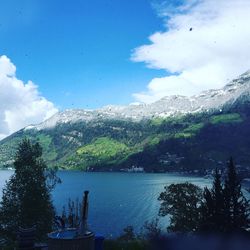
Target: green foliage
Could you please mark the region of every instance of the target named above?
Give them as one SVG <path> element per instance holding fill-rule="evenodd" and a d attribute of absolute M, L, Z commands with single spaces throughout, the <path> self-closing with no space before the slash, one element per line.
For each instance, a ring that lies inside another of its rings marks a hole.
<path fill-rule="evenodd" d="M 222 162 L 227 160 L 229 154 L 236 158 L 238 163 L 244 167 L 249 165 L 250 157 L 249 153 L 250 147 L 250 138 L 249 133 L 250 115 L 247 113 L 243 113 L 239 115 L 243 118 L 243 122 L 221 123 L 214 124 L 210 123 L 211 114 L 204 114 L 190 115 L 182 118 L 182 124 L 172 121 L 169 123 L 165 122 L 159 129 L 159 131 L 165 131 L 165 137 L 162 137 L 158 144 L 151 144 L 150 147 L 145 146 L 143 150 L 130 156 L 127 161 L 127 165 L 139 165 L 149 172 L 154 171 L 158 172 L 175 171 L 191 171 L 195 170 L 202 174 L 208 169 L 213 169 L 220 166 Z M 250 172 L 244 172 L 244 177 L 250 177 Z M 174 157 L 169 157 L 170 154 Z"/>
<path fill-rule="evenodd" d="M 250 224 L 249 218 L 250 216 L 250 208 L 249 203 L 242 193 L 241 188 L 241 184 L 236 172 L 236 168 L 231 157 L 228 166 L 228 171 L 224 186 L 224 193 L 225 209 L 224 214 L 225 212 L 225 223 L 226 231 L 232 232 L 233 231 L 242 231 L 250 228 Z"/>
<path fill-rule="evenodd" d="M 0 168 L 11 167 L 13 166 L 15 152 L 16 152 L 18 145 L 21 142 L 22 138 L 23 137 L 16 137 L 9 140 L 8 139 L 5 143 L 4 142 L 0 148 Z"/>
<path fill-rule="evenodd" d="M 77 154 L 81 155 L 91 155 L 92 157 L 96 157 L 101 160 L 106 160 L 107 158 L 111 158 L 120 154 L 126 153 L 127 150 L 128 152 L 128 147 L 123 143 L 114 140 L 107 137 L 102 137 L 97 139 L 92 143 L 82 147 L 77 150 Z"/>
<path fill-rule="evenodd" d="M 29 131 L 29 130 L 22 133 L 24 134 L 19 135 L 19 132 L 14 136 L 9 139 L 11 140 L 3 140 L 2 146 L 1 144 L 0 147 L 0 167 L 13 167 L 13 164 L 16 150 L 17 150 L 19 144 L 23 139 L 28 138 L 31 142 L 36 143 L 34 142 L 39 142 L 43 150 L 43 156 L 45 160 L 46 158 L 46 163 L 54 161 L 56 159 L 57 155 L 53 142 L 52 137 L 43 133 L 34 134 Z"/>
<path fill-rule="evenodd" d="M 165 133 L 159 133 L 157 134 L 153 134 L 149 136 L 143 141 L 142 142 L 140 146 L 139 146 L 142 150 L 143 148 L 144 147 L 149 146 L 153 146 L 159 144 L 160 141 L 164 139 L 169 135 Z"/>
<path fill-rule="evenodd" d="M 216 169 L 214 177 L 213 186 L 211 190 L 207 188 L 204 189 L 204 194 L 203 192 L 204 199 L 201 210 L 201 221 L 200 230 L 204 231 L 215 232 L 224 232 L 225 230 L 225 208 L 223 192 L 223 187 L 221 181 L 221 176 L 218 171 L 217 169 Z"/>
<path fill-rule="evenodd" d="M 230 114 L 224 114 L 212 116 L 210 119 L 210 121 L 212 124 L 225 123 L 239 123 L 243 121 L 242 116 L 241 118 L 240 114 L 236 113 L 232 113 Z"/>
<path fill-rule="evenodd" d="M 184 132 L 186 133 L 182 132 L 179 132 L 181 133 L 176 133 L 174 136 L 174 138 L 178 139 L 179 138 L 189 138 L 193 136 L 193 134 L 191 133 Z"/>
<path fill-rule="evenodd" d="M 18 147 L 14 163 L 15 171 L 3 190 L 2 200 L 0 204 L 0 221 L 2 233 L 12 238 L 15 238 L 15 233 L 19 226 L 24 227 L 30 227 L 35 224 L 37 228 L 37 238 L 43 238 L 52 228 L 52 223 L 54 214 L 54 210 L 51 199 L 50 190 L 50 186 L 46 181 L 46 171 L 47 167 L 41 157 L 42 155 L 42 149 L 38 143 L 32 144 L 29 139 L 24 139 L 18 146 Z"/>
<path fill-rule="evenodd" d="M 184 128 L 184 132 L 195 133 L 199 132 L 205 125 L 204 123 L 198 123 L 196 124 L 192 124 L 185 129 Z"/>
<path fill-rule="evenodd" d="M 170 225 L 168 228 L 169 231 L 178 232 L 187 232 L 200 231 L 212 233 L 219 232 L 219 233 L 238 232 L 249 230 L 250 224 L 250 207 L 248 202 L 242 193 L 241 186 L 232 158 L 231 157 L 228 167 L 227 174 L 224 185 L 221 181 L 221 176 L 216 168 L 212 189 L 205 188 L 203 192 L 200 188 L 195 185 L 188 183 L 174 184 L 164 187 L 165 191 L 161 193 L 158 199 L 161 203 L 159 214 L 161 216 L 170 215 Z"/>
<path fill-rule="evenodd" d="M 16 143 L 26 136 L 33 142 L 37 141 L 41 144 L 44 153 L 43 156 L 47 165 L 51 167 L 57 166 L 64 169 L 77 169 L 93 171 L 119 170 L 120 169 L 129 168 L 133 165 L 144 167 L 145 171 L 150 172 L 180 171 L 198 170 L 202 173 L 203 169 L 211 169 L 215 168 L 230 155 L 237 157 L 237 162 L 242 165 L 248 165 L 250 158 L 249 152 L 250 148 L 249 126 L 250 122 L 250 117 L 249 106 L 244 107 L 242 105 L 240 110 L 236 108 L 221 112 L 215 111 L 162 118 L 154 118 L 151 120 L 143 120 L 139 122 L 135 122 L 131 120 L 116 120 L 112 119 L 108 120 L 100 119 L 93 121 L 61 124 L 51 129 L 39 130 L 22 130 L 5 139 L 0 142 L 0 168 L 10 167 L 13 166 L 14 154 L 16 147 Z M 167 155 L 175 155 L 177 160 L 167 159 Z M 171 166 L 163 162 L 171 162 Z"/>
<path fill-rule="evenodd" d="M 151 125 L 154 126 L 158 126 L 162 124 L 166 121 L 168 120 L 166 118 L 156 117 L 158 118 L 153 118 L 151 121 Z"/>
<path fill-rule="evenodd" d="M 76 164 L 81 168 L 85 168 L 85 169 L 92 166 L 97 166 L 101 164 L 110 164 L 114 161 L 118 162 L 117 161 L 125 157 L 130 153 L 129 148 L 129 147 L 124 144 L 113 139 L 111 139 L 107 137 L 100 137 L 102 138 L 98 138 L 91 143 L 79 148 L 76 152 L 76 156 L 69 158 L 68 162 L 67 162 L 69 165 Z"/>
<path fill-rule="evenodd" d="M 56 151 L 53 145 L 52 137 L 49 135 L 44 134 L 40 134 L 36 136 L 36 140 L 38 140 L 39 144 L 42 146 L 44 154 L 44 156 L 48 162 L 50 162 L 56 159 L 57 155 Z"/>
<path fill-rule="evenodd" d="M 215 171 L 213 186 L 211 190 L 205 189 L 204 192 L 204 200 L 202 205 L 201 214 L 201 225 L 200 229 L 203 231 L 216 232 L 224 233 L 227 232 L 241 232 L 249 229 L 250 223 L 249 225 L 250 208 L 249 204 L 245 197 L 243 196 L 239 179 L 237 175 L 235 166 L 231 157 L 228 167 L 228 170 L 226 179 L 224 185 L 221 182 L 221 177 L 216 169 L 216 173 Z"/>
<path fill-rule="evenodd" d="M 160 209 L 159 211 L 159 215 L 162 216 L 170 215 L 170 225 L 168 228 L 169 231 L 178 232 L 189 232 L 196 231 L 199 226 L 200 213 L 200 209 L 202 198 L 202 190 L 197 186 L 193 184 L 185 182 L 187 183 L 176 184 L 172 184 L 164 187 L 165 191 L 161 193 L 158 199 L 161 203 Z"/>
<path fill-rule="evenodd" d="M 52 141 L 52 138 L 48 135 L 40 134 L 37 136 L 37 140 L 38 139 L 40 144 L 43 145 L 43 150 L 49 150 L 49 147 Z"/>
<path fill-rule="evenodd" d="M 249 218 L 250 216 L 250 208 L 249 203 L 243 195 L 241 189 L 240 181 L 237 175 L 235 166 L 231 157 L 228 167 L 227 176 L 224 185 L 221 181 L 221 176 L 216 168 L 212 189 L 205 188 L 203 194 L 201 189 L 195 185 L 190 183 L 172 184 L 169 186 L 164 187 L 165 191 L 161 193 L 158 199 L 161 203 L 159 214 L 161 216 L 170 215 L 170 225 L 168 228 L 169 231 L 178 232 L 182 232 L 205 231 L 211 233 L 220 232 L 218 233 L 239 232 L 249 230 L 250 224 Z"/>

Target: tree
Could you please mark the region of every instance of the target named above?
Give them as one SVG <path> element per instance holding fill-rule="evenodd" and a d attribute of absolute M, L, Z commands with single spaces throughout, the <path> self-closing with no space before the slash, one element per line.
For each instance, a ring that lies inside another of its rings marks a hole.
<path fill-rule="evenodd" d="M 37 232 L 37 238 L 41 238 L 52 229 L 52 224 L 54 216 L 54 210 L 50 194 L 52 182 L 46 182 L 47 178 L 47 166 L 41 157 L 42 155 L 42 148 L 38 143 L 32 144 L 29 139 L 24 139 L 19 145 L 16 154 L 14 164 L 15 171 L 3 190 L 2 200 L 0 204 L 0 222 L 2 226 L 2 232 L 7 236 L 13 239 L 19 226 L 24 227 L 30 227 L 36 224 Z"/>
<path fill-rule="evenodd" d="M 249 226 L 249 218 L 250 214 L 248 202 L 242 193 L 240 181 L 238 177 L 234 163 L 232 158 L 231 158 L 228 165 L 228 169 L 227 174 L 224 185 L 223 185 L 221 181 L 221 177 L 217 169 L 214 176 L 213 186 L 211 190 L 205 188 L 205 189 L 203 194 L 204 198 L 201 209 L 201 224 L 200 228 L 202 231 L 215 232 L 225 233 L 226 232 L 237 232 L 246 230 Z"/>
<path fill-rule="evenodd" d="M 214 205 L 212 195 L 210 191 L 207 187 L 205 187 L 203 193 L 203 199 L 204 199 L 201 206 L 201 218 L 199 228 L 199 230 L 204 231 L 210 231 L 214 227 L 213 222 L 213 211 Z"/>
<path fill-rule="evenodd" d="M 215 172 L 213 184 L 212 189 L 205 188 L 203 194 L 204 199 L 202 203 L 201 210 L 201 224 L 200 229 L 203 231 L 217 232 L 221 232 L 225 231 L 224 224 L 225 226 L 225 213 L 224 215 L 225 207 L 223 193 L 223 186 L 221 182 L 221 176 L 216 168 Z"/>
<path fill-rule="evenodd" d="M 226 218 L 225 223 L 225 231 L 230 232 L 241 231 L 249 228 L 249 218 L 250 214 L 249 207 L 249 203 L 246 199 L 242 193 L 241 188 L 241 183 L 238 177 L 236 170 L 235 165 L 231 157 L 228 166 L 228 171 L 227 176 L 225 181 L 224 190 L 225 213 Z"/>
<path fill-rule="evenodd" d="M 196 231 L 199 225 L 200 215 L 200 209 L 202 198 L 202 190 L 197 186 L 193 184 L 187 182 L 185 183 L 177 184 L 173 184 L 164 187 L 165 191 L 161 193 L 158 199 L 161 203 L 160 209 L 159 211 L 159 215 L 162 216 L 170 215 L 170 225 L 168 228 L 169 231 L 178 232 L 185 232 Z"/>

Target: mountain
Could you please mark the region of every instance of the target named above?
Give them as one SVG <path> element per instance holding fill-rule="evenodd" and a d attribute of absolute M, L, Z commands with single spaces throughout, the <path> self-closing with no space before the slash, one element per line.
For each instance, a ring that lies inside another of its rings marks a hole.
<path fill-rule="evenodd" d="M 183 96 L 168 96 L 150 104 L 136 104 L 125 106 L 108 106 L 95 110 L 67 110 L 56 114 L 44 122 L 37 125 L 31 125 L 0 141 L 0 167 L 8 167 L 12 165 L 15 151 L 18 143 L 22 138 L 27 137 L 32 140 L 40 142 L 44 150 L 44 157 L 49 165 L 67 169 L 80 169 L 97 171 L 118 170 L 139 166 L 144 167 L 146 171 L 202 171 L 216 167 L 220 167 L 230 156 L 234 156 L 239 164 L 246 170 L 250 164 L 250 138 L 249 134 L 250 116 L 250 70 L 229 83 L 221 89 L 216 89 L 205 91 L 197 95 L 189 97 Z"/>
<path fill-rule="evenodd" d="M 244 95 L 250 96 L 250 71 L 248 71 L 240 76 L 240 77 L 234 80 L 221 89 L 214 89 L 202 92 L 198 95 L 195 95 L 190 97 L 177 95 L 164 97 L 164 98 L 151 104 L 133 104 L 126 106 L 114 106 L 110 105 L 96 110 L 83 110 L 79 109 L 75 110 L 67 110 L 56 114 L 46 121 L 38 125 L 33 126 L 29 126 L 25 129 L 37 129 L 39 130 L 52 128 L 60 124 L 80 122 L 78 121 L 89 122 L 94 120 L 107 119 L 114 119 L 123 120 L 140 121 L 143 119 L 151 119 L 157 117 L 166 117 L 208 111 L 212 109 L 220 109 L 227 105 L 233 104 L 236 100 Z"/>

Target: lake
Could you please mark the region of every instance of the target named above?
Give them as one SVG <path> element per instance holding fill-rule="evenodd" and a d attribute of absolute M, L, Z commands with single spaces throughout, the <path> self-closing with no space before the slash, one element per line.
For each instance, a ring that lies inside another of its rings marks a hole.
<path fill-rule="evenodd" d="M 145 221 L 150 221 L 158 216 L 159 204 L 157 198 L 165 185 L 187 181 L 203 187 L 211 185 L 211 180 L 200 177 L 183 176 L 176 174 L 159 174 L 137 173 L 89 173 L 77 171 L 59 171 L 57 175 L 61 178 L 62 183 L 57 185 L 52 194 L 54 204 L 59 215 L 61 215 L 62 207 L 68 203 L 68 199 L 74 200 L 77 198 L 82 199 L 84 190 L 89 190 L 89 228 L 94 231 L 110 237 L 119 235 L 124 227 L 129 225 L 133 226 L 138 232 Z M 0 173 L 0 199 L 2 194 L 2 188 L 13 172 L 9 170 L 2 170 Z M 168 218 L 163 218 L 159 220 L 162 226 L 166 227 L 168 222 Z"/>

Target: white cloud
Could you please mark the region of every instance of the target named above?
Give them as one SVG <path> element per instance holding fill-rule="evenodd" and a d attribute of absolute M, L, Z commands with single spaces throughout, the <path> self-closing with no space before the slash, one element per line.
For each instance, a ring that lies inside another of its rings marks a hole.
<path fill-rule="evenodd" d="M 250 19 L 250 0 L 198 0 L 194 1 L 192 0 L 174 10 L 165 5 L 161 5 L 161 16 L 164 16 L 164 21 L 167 29 L 163 32 L 157 32 L 149 37 L 150 44 L 136 48 L 132 56 L 132 60 L 136 62 L 145 62 L 148 67 L 156 69 L 162 69 L 166 70 L 166 77 L 156 78 L 149 83 L 145 92 L 133 94 L 138 101 L 147 102 L 154 101 L 164 96 L 174 94 L 191 95 L 199 93 L 202 90 L 222 87 L 227 82 L 250 68 L 250 31 L 249 27 Z"/>
<path fill-rule="evenodd" d="M 29 81 L 26 83 L 16 78 L 16 66 L 12 63 L 8 57 L 3 55 L 4 56 L 0 56 L 0 139 L 1 139 L 14 132 L 30 124 L 39 123 L 53 115 L 57 110 L 53 104 L 40 95 L 38 91 L 38 86 L 33 83 L 34 82 Z"/>

